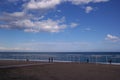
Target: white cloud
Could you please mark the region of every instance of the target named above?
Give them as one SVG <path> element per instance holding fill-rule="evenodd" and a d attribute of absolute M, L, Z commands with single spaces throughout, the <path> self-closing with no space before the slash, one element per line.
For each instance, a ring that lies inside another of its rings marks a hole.
<path fill-rule="evenodd" d="M 72 4 L 79 5 L 92 3 L 97 3 L 104 2 L 108 2 L 110 0 L 64 0 L 67 1 L 72 2 Z"/>
<path fill-rule="evenodd" d="M 29 2 L 24 5 L 24 8 L 28 10 L 37 10 L 41 9 L 39 10 L 47 9 L 45 10 L 49 9 L 54 8 L 58 5 L 60 5 L 63 1 L 63 3 L 68 2 L 70 2 L 74 5 L 86 5 L 90 3 L 96 3 L 107 2 L 110 0 L 30 0 Z M 87 6 L 85 9 L 86 14 L 87 13 L 90 13 L 93 9 L 91 6 Z M 58 10 L 56 11 L 60 12 L 62 11 Z"/>
<path fill-rule="evenodd" d="M 71 23 L 70 26 L 72 28 L 74 28 L 78 26 L 78 24 L 76 23 Z"/>
<path fill-rule="evenodd" d="M 46 16 L 39 16 L 39 17 L 34 14 L 31 14 L 24 11 L 20 11 L 22 12 L 18 12 L 8 13 L 4 12 L 2 16 L 0 16 L 0 20 L 4 23 L 2 24 L 0 24 L 0 28 L 9 29 L 15 29 L 22 30 L 26 32 L 58 32 L 62 31 L 67 28 L 67 26 L 65 23 L 64 25 L 65 17 L 61 17 L 63 18 L 57 20 L 47 19 L 46 20 L 42 19 Z"/>
<path fill-rule="evenodd" d="M 65 29 L 67 26 L 65 24 L 61 24 L 61 21 L 60 20 L 54 21 L 50 19 L 46 20 L 40 21 L 37 21 L 33 23 L 33 27 L 32 28 L 28 28 L 23 31 L 30 32 L 43 32 L 41 31 L 46 32 L 58 32 Z"/>
<path fill-rule="evenodd" d="M 116 36 L 110 35 L 112 34 L 107 34 L 106 38 L 104 39 L 107 40 L 114 42 L 120 41 L 120 38 Z"/>
<path fill-rule="evenodd" d="M 32 14 L 28 14 L 23 11 L 19 12 L 15 12 L 11 13 L 2 12 L 4 13 L 0 16 L 0 20 L 6 23 L 7 22 L 8 24 L 8 22 L 20 20 L 25 19 L 30 19 L 34 17 Z"/>
<path fill-rule="evenodd" d="M 93 0 L 94 3 L 104 2 L 108 2 L 110 0 Z"/>
<path fill-rule="evenodd" d="M 11 15 L 9 16 L 17 17 L 21 17 L 25 16 L 25 12 L 15 12 L 8 15 Z"/>
<path fill-rule="evenodd" d="M 38 21 L 44 18 L 46 16 L 41 15 L 43 16 L 37 17 L 33 17 L 35 18 L 33 19 Z"/>
<path fill-rule="evenodd" d="M 87 4 L 93 0 L 65 0 L 71 2 L 72 2 L 72 4 L 78 5 L 83 4 Z"/>
<path fill-rule="evenodd" d="M 89 27 L 81 29 L 82 32 L 91 31 L 89 32 L 93 32 L 97 31 L 92 28 Z"/>
<path fill-rule="evenodd" d="M 65 18 L 56 20 L 48 19 L 44 20 L 46 16 L 43 14 L 45 10 L 46 13 L 46 10 L 53 8 L 55 8 L 55 7 L 63 2 L 65 3 L 66 1 L 70 2 L 75 5 L 78 5 L 87 4 L 91 2 L 91 3 L 95 3 L 106 2 L 110 0 L 22 0 L 23 2 L 23 6 L 22 9 L 21 7 L 22 11 L 14 12 L 10 13 L 4 12 L 1 13 L 0 17 L 1 25 L 0 23 L 0 28 L 11 29 L 17 29 L 22 30 L 26 32 L 59 32 L 67 28 L 68 25 L 66 25 L 64 19 L 65 21 Z M 86 12 L 88 13 L 93 10 L 93 8 L 89 6 L 86 7 Z M 69 26 L 72 28 L 76 27 L 79 25 L 76 23 L 71 23 Z M 17 2 L 20 0 L 7 0 L 10 2 Z M 57 10 L 57 12 L 61 12 L 61 10 Z"/>
<path fill-rule="evenodd" d="M 21 20 L 13 21 L 6 25 L 0 25 L 0 28 L 14 29 L 18 29 L 23 30 L 26 32 L 60 32 L 60 31 L 65 29 L 65 28 L 68 26 L 63 23 L 63 19 L 57 20 L 55 21 L 51 19 L 38 21 L 33 21 L 28 19 L 25 19 Z"/>
<path fill-rule="evenodd" d="M 84 30 L 87 31 L 91 31 L 93 29 L 89 28 L 85 28 Z"/>
<path fill-rule="evenodd" d="M 60 13 L 61 11 L 62 10 L 58 10 L 56 11 Z"/>
<path fill-rule="evenodd" d="M 55 8 L 55 7 L 63 2 L 70 2 L 75 5 L 80 5 L 92 3 L 99 3 L 103 2 L 107 2 L 110 0 L 30 0 L 25 6 L 25 8 L 30 9 L 46 9 Z"/>
<path fill-rule="evenodd" d="M 91 6 L 87 6 L 85 9 L 86 14 L 87 13 L 90 13 L 93 9 Z"/>
<path fill-rule="evenodd" d="M 31 1 L 27 3 L 26 6 L 27 9 L 48 9 L 53 8 L 57 5 L 60 4 L 61 0 L 29 0 Z"/>

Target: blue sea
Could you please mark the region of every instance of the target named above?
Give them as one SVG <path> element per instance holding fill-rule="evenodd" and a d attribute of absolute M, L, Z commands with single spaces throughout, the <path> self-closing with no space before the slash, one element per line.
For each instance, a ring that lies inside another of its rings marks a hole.
<path fill-rule="evenodd" d="M 48 62 L 48 61 L 51 56 L 54 60 L 54 62 L 87 62 L 89 59 L 89 63 L 108 63 L 109 60 L 112 60 L 112 63 L 120 63 L 120 52 L 0 52 L 0 60 L 24 60 L 29 59 L 31 61 L 43 61 Z"/>

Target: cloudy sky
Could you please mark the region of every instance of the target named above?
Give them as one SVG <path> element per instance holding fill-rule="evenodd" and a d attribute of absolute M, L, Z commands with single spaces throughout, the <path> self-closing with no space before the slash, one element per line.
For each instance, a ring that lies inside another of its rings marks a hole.
<path fill-rule="evenodd" d="M 112 51 L 116 52 L 119 51 L 120 53 L 120 1 L 118 0 L 0 0 L 0 51 L 27 51 L 46 52 L 74 52 L 99 51 L 103 52 L 104 51 Z"/>

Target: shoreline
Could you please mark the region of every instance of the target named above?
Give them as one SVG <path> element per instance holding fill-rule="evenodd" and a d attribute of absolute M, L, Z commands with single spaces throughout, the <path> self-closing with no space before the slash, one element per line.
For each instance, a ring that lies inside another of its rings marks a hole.
<path fill-rule="evenodd" d="M 0 61 L 0 65 L 2 63 L 4 65 L 8 65 L 15 64 L 20 65 L 24 63 L 25 64 L 30 64 L 28 63 L 37 64 L 39 65 L 24 66 L 20 67 L 6 68 L 2 69 L 1 67 L 0 72 L 0 80 L 120 80 L 119 73 L 120 75 L 120 66 L 116 65 L 96 64 L 98 65 L 91 63 L 80 63 L 70 62 L 72 63 L 66 62 L 67 63 L 59 62 L 54 62 L 50 64 L 44 63 L 46 64 L 41 65 L 38 63 L 43 63 L 45 62 L 41 62 L 29 61 L 28 62 L 22 61 Z"/>
<path fill-rule="evenodd" d="M 3 62 L 10 64 L 10 62 L 17 64 L 15 63 L 19 64 L 23 64 L 21 63 L 26 64 L 30 64 L 43 63 L 50 63 L 48 60 L 31 60 L 27 61 L 24 59 L 25 60 L 13 59 L 5 59 L 1 60 L 0 58 L 0 63 L 2 62 L 5 63 Z M 95 62 L 97 63 L 92 62 L 86 63 L 88 62 L 78 62 L 66 61 L 54 60 L 55 61 L 51 63 L 78 63 L 92 64 L 97 64 L 110 65 L 116 65 L 120 66 L 120 63 L 111 63 L 111 64 L 107 62 L 108 63 L 104 62 Z M 0 66 L 1 66 L 2 65 L 0 65 Z"/>

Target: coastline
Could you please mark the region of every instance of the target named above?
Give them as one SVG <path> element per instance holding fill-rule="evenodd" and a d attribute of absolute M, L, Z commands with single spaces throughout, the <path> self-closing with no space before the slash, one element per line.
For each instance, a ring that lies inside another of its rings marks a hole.
<path fill-rule="evenodd" d="M 108 64 L 109 61 L 112 60 L 112 63 L 116 65 L 120 65 L 117 63 L 120 63 L 120 52 L 106 52 L 108 53 L 100 52 L 70 52 L 72 53 L 66 52 L 54 52 L 48 53 L 50 52 L 43 52 L 45 53 L 41 52 L 36 52 L 38 53 L 32 52 L 11 52 L 3 53 L 5 52 L 0 52 L 0 59 L 3 60 L 21 60 L 26 61 L 24 60 L 29 59 L 31 61 L 37 61 L 48 62 L 48 59 L 52 57 L 54 58 L 54 62 L 83 62 L 83 63 L 87 62 L 87 59 L 89 63 L 97 63 Z"/>
<path fill-rule="evenodd" d="M 19 59 L 0 59 L 0 67 L 1 65 L 1 61 L 4 65 L 4 61 L 6 65 L 6 62 L 8 64 L 12 64 L 15 63 L 15 65 L 18 64 L 30 64 L 43 63 L 49 63 L 49 60 L 32 60 L 26 61 L 24 58 L 23 60 Z M 111 64 L 108 62 L 89 62 L 89 64 L 98 64 L 109 65 L 116 65 L 120 66 L 120 63 L 114 63 L 112 62 Z M 78 62 L 66 61 L 54 60 L 54 63 L 88 63 L 86 62 Z M 11 63 L 11 62 L 12 62 L 13 63 Z"/>
<path fill-rule="evenodd" d="M 62 63 L 64 62 L 55 62 L 51 64 L 36 65 L 28 66 L 16 67 L 10 68 L 0 69 L 0 80 L 119 80 L 120 78 L 119 76 L 120 72 L 120 66 L 116 65 L 96 64 L 98 65 L 91 63 L 79 63 L 71 62 L 73 63 L 66 62 Z M 43 63 L 45 62 L 27 61 L 29 62 L 21 61 L 0 61 L 0 65 L 2 63 L 4 65 L 8 65 L 15 64 L 13 65 L 30 64 L 30 63 L 33 64 Z"/>

